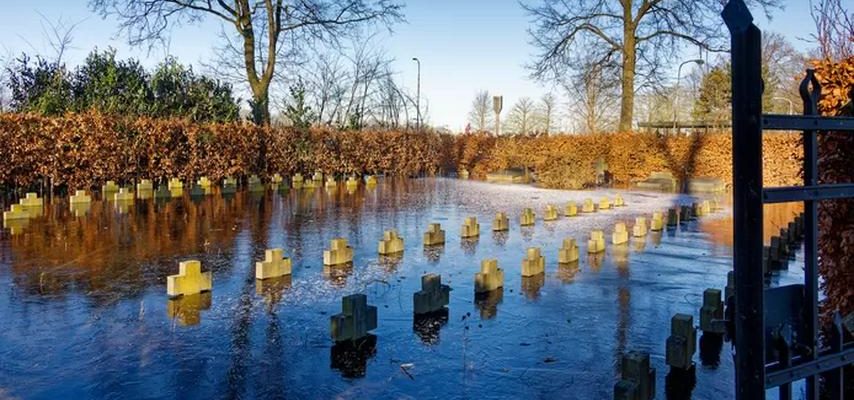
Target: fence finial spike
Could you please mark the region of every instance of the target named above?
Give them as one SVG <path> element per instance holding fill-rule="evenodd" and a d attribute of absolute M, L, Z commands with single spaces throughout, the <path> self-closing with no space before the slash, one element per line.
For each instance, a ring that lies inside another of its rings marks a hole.
<path fill-rule="evenodd" d="M 752 23 L 753 19 L 752 15 L 743 0 L 730 0 L 724 8 L 721 14 L 727 26 L 731 33 L 743 31 Z"/>

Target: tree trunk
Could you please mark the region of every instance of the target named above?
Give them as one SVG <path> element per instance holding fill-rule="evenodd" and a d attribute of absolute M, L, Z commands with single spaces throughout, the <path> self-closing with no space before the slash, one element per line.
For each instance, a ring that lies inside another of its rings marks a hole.
<path fill-rule="evenodd" d="M 263 83 L 259 82 L 260 83 L 252 88 L 253 96 L 251 107 L 252 116 L 252 120 L 256 125 L 265 126 L 269 126 L 271 122 L 271 117 L 269 109 L 269 84 L 265 85 Z"/>
<path fill-rule="evenodd" d="M 636 45 L 635 30 L 630 17 L 629 20 L 624 22 L 624 37 L 622 55 L 621 103 L 619 127 L 618 128 L 620 132 L 630 132 L 632 128 L 634 101 L 634 86 L 636 62 Z"/>

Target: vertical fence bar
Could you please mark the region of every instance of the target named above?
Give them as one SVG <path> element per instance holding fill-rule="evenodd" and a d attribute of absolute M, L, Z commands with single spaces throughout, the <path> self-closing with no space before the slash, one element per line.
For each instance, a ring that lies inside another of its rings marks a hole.
<path fill-rule="evenodd" d="M 807 311 L 805 322 L 807 334 L 807 340 L 811 353 L 808 357 L 814 359 L 818 350 L 818 317 L 819 313 L 818 304 L 818 272 L 817 268 L 818 250 L 817 201 L 807 200 L 804 204 L 804 222 L 805 300 L 804 306 Z M 804 130 L 803 135 L 804 152 L 803 161 L 804 185 L 810 187 L 818 184 L 818 156 L 816 131 Z M 800 87 L 800 94 L 802 98 L 804 107 L 804 115 L 818 115 L 817 104 L 821 89 L 812 69 L 809 69 Z M 815 376 L 806 378 L 806 400 L 817 400 L 819 386 Z"/>
<path fill-rule="evenodd" d="M 762 170 L 761 101 L 762 92 L 761 69 L 761 32 L 752 22 L 752 16 L 742 0 L 731 0 L 722 13 L 731 35 L 732 79 L 732 102 L 734 234 L 733 260 L 736 288 L 735 307 L 736 381 L 736 398 L 740 400 L 765 399 L 765 352 L 763 305 L 764 295 L 762 263 L 763 230 Z"/>

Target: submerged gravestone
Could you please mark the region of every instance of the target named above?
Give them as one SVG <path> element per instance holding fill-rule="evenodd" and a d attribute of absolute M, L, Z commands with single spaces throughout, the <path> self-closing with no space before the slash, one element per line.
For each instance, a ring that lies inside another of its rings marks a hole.
<path fill-rule="evenodd" d="M 441 225 L 438 223 L 432 223 L 428 226 L 428 230 L 424 234 L 423 238 L 423 242 L 424 246 L 428 246 L 443 245 L 445 242 L 445 231 L 441 229 Z"/>
<path fill-rule="evenodd" d="M 582 205 L 582 209 L 581 212 L 584 213 L 592 213 L 596 211 L 593 201 L 589 198 L 585 199 Z"/>
<path fill-rule="evenodd" d="M 614 400 L 650 400 L 655 398 L 655 369 L 651 367 L 648 353 L 632 351 L 622 355 L 621 366 L 621 379 L 615 384 L 614 395 Z"/>
<path fill-rule="evenodd" d="M 671 333 L 666 342 L 666 363 L 673 368 L 684 370 L 692 369 L 693 363 L 692 359 L 696 349 L 696 333 L 693 324 L 693 317 L 686 314 L 675 314 L 671 320 Z"/>
<path fill-rule="evenodd" d="M 571 202 L 566 205 L 564 212 L 565 217 L 574 217 L 578 215 L 578 207 L 576 203 L 575 202 Z"/>
<path fill-rule="evenodd" d="M 721 299 L 721 291 L 717 289 L 706 289 L 703 294 L 703 304 L 700 310 L 700 328 L 704 333 L 725 334 L 724 311 L 723 303 Z"/>
<path fill-rule="evenodd" d="M 136 186 L 137 192 L 142 192 L 153 191 L 154 187 L 152 181 L 148 179 L 141 179 L 137 184 Z"/>
<path fill-rule="evenodd" d="M 10 210 L 3 212 L 3 218 L 4 222 L 6 221 L 21 220 L 29 220 L 30 216 L 29 212 L 26 211 L 25 207 L 19 204 L 13 204 L 10 206 Z"/>
<path fill-rule="evenodd" d="M 679 216 L 679 212 L 677 209 L 673 208 L 669 208 L 667 211 L 667 226 L 670 227 L 675 227 L 679 225 L 680 220 Z"/>
<path fill-rule="evenodd" d="M 330 249 L 323 251 L 323 264 L 326 266 L 330 266 L 351 263 L 353 260 L 353 249 L 348 244 L 346 239 L 342 238 L 336 238 L 331 241 Z"/>
<path fill-rule="evenodd" d="M 421 277 L 421 290 L 413 294 L 414 314 L 419 315 L 428 314 L 443 311 L 449 303 L 449 295 L 451 288 L 447 285 L 441 284 L 441 276 L 437 274 L 426 274 Z"/>
<path fill-rule="evenodd" d="M 496 215 L 492 225 L 492 230 L 495 232 L 501 232 L 509 230 L 509 219 L 505 213 L 499 211 Z"/>
<path fill-rule="evenodd" d="M 624 244 L 628 242 L 628 232 L 625 223 L 619 221 L 615 226 L 614 230 L 612 233 L 612 244 L 616 245 L 620 245 Z"/>
<path fill-rule="evenodd" d="M 476 217 L 466 217 L 461 228 L 461 238 L 473 238 L 479 236 L 479 225 Z"/>
<path fill-rule="evenodd" d="M 475 274 L 475 293 L 483 293 L 492 291 L 503 287 L 504 277 L 504 273 L 502 269 L 498 268 L 498 264 L 496 259 L 484 259 L 481 264 L 481 271 Z"/>
<path fill-rule="evenodd" d="M 608 197 L 602 197 L 600 200 L 598 209 L 601 210 L 607 210 L 611 209 L 611 203 Z"/>
<path fill-rule="evenodd" d="M 210 271 L 202 273 L 201 268 L 201 262 L 197 260 L 190 260 L 179 263 L 179 273 L 176 275 L 171 275 L 167 277 L 167 296 L 174 297 L 195 294 L 212 290 L 212 275 Z"/>
<path fill-rule="evenodd" d="M 261 280 L 283 277 L 281 276 L 291 275 L 292 271 L 292 263 L 290 258 L 284 256 L 284 250 L 279 248 L 265 250 L 265 260 L 256 262 L 255 278 Z"/>
<path fill-rule="evenodd" d="M 558 219 L 559 215 L 558 210 L 555 206 L 550 204 L 546 206 L 544 213 L 543 220 L 546 221 L 553 221 Z"/>
<path fill-rule="evenodd" d="M 114 194 L 114 201 L 118 202 L 122 202 L 129 203 L 134 201 L 135 197 L 133 191 L 129 188 L 121 188 L 118 192 Z"/>
<path fill-rule="evenodd" d="M 605 248 L 604 232 L 600 230 L 591 231 L 590 238 L 588 241 L 588 253 L 594 254 L 604 252 Z"/>
<path fill-rule="evenodd" d="M 520 225 L 523 226 L 531 226 L 535 224 L 535 215 L 531 208 L 525 208 L 522 213 L 520 217 Z"/>
<path fill-rule="evenodd" d="M 85 190 L 77 190 L 73 196 L 69 196 L 69 203 L 73 205 L 74 204 L 82 204 L 91 203 L 91 196 L 89 196 Z"/>
<path fill-rule="evenodd" d="M 19 200 L 19 204 L 25 207 L 42 207 L 45 201 L 36 194 L 38 193 L 28 192 L 25 197 Z"/>
<path fill-rule="evenodd" d="M 558 251 L 558 263 L 563 264 L 567 264 L 577 262 L 579 259 L 579 251 L 578 246 L 574 238 L 568 238 L 563 240 L 562 247 Z"/>
<path fill-rule="evenodd" d="M 330 317 L 330 329 L 332 339 L 336 342 L 355 341 L 363 338 L 369 335 L 369 331 L 377 328 L 377 308 L 367 304 L 367 297 L 363 294 L 353 294 L 342 298 L 342 312 Z"/>
<path fill-rule="evenodd" d="M 103 195 L 105 199 L 110 198 L 110 196 L 106 194 L 108 193 L 113 193 L 118 191 L 119 190 L 119 186 L 113 181 L 112 180 L 108 180 L 102 187 L 102 195 Z"/>
<path fill-rule="evenodd" d="M 632 236 L 636 238 L 641 238 L 647 236 L 647 226 L 645 217 L 636 217 L 632 232 Z"/>
<path fill-rule="evenodd" d="M 529 277 L 543 274 L 545 270 L 545 262 L 544 258 L 541 254 L 540 248 L 535 247 L 527 248 L 526 254 L 526 258 L 522 260 L 522 264 L 521 273 L 523 277 Z"/>
<path fill-rule="evenodd" d="M 654 232 L 662 231 L 664 228 L 664 223 L 663 216 L 661 212 L 653 212 L 650 222 L 650 230 Z"/>
<path fill-rule="evenodd" d="M 378 248 L 378 253 L 381 255 L 389 255 L 402 253 L 404 250 L 404 242 L 402 238 L 398 235 L 397 231 L 393 230 L 386 230 L 383 235 L 383 239 L 379 241 Z"/>
<path fill-rule="evenodd" d="M 168 188 L 170 191 L 179 189 L 183 189 L 183 182 L 179 179 L 174 177 L 169 180 L 168 184 Z"/>

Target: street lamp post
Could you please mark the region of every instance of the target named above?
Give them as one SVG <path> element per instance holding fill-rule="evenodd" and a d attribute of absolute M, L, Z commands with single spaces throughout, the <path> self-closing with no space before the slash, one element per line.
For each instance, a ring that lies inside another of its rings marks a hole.
<path fill-rule="evenodd" d="M 674 95 L 673 116 L 674 121 L 673 124 L 674 132 L 677 128 L 678 122 L 678 110 L 679 88 L 679 84 L 681 76 L 681 70 L 683 66 L 689 63 L 695 63 L 701 67 L 705 62 L 701 59 L 693 59 L 682 62 L 679 66 L 677 73 L 677 78 Z"/>
<path fill-rule="evenodd" d="M 793 114 L 794 107 L 793 103 L 790 99 L 782 97 L 774 97 L 771 99 L 776 100 L 778 100 L 788 102 L 789 106 L 789 110 L 788 114 L 791 115 Z"/>
<path fill-rule="evenodd" d="M 421 65 L 420 61 L 416 56 L 411 59 L 417 63 L 417 97 L 416 101 L 417 117 L 417 130 L 420 131 L 421 125 L 420 102 L 420 85 Z"/>

